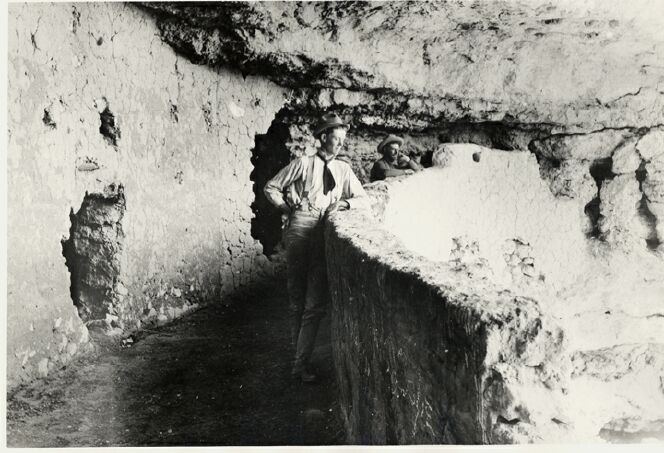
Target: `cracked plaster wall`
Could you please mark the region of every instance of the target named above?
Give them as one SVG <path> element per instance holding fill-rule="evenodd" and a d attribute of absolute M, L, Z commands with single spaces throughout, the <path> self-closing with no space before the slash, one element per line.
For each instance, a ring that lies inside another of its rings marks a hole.
<path fill-rule="evenodd" d="M 143 322 L 165 322 L 204 301 L 214 300 L 270 270 L 259 244 L 250 235 L 252 191 L 250 158 L 255 134 L 264 132 L 284 101 L 283 91 L 270 82 L 227 70 L 193 65 L 160 41 L 154 19 L 141 10 L 127 4 L 40 4 L 10 5 L 9 13 L 8 292 L 8 382 L 10 386 L 65 364 L 81 350 L 90 348 L 88 331 L 79 318 L 69 293 L 70 280 L 60 242 L 68 237 L 70 210 L 78 211 L 86 193 L 102 193 L 112 184 L 123 186 L 127 206 L 122 222 L 124 235 L 115 305 L 111 306 L 105 327 L 112 334 L 139 328 Z M 115 136 L 115 144 L 99 130 Z"/>

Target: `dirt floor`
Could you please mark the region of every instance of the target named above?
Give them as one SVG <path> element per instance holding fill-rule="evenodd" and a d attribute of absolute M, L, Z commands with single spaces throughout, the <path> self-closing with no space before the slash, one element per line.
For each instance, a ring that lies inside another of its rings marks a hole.
<path fill-rule="evenodd" d="M 202 445 L 334 445 L 345 442 L 339 415 L 329 337 L 329 323 L 324 323 L 314 355 L 314 364 L 323 376 L 319 384 L 303 384 L 290 379 L 290 364 L 293 351 L 289 341 L 289 324 L 285 286 L 281 281 L 237 295 L 232 301 L 207 307 L 163 327 L 143 332 L 126 345 L 116 342 L 97 347 L 97 352 L 44 379 L 13 390 L 8 397 L 7 442 L 10 447 L 129 446 Z"/>

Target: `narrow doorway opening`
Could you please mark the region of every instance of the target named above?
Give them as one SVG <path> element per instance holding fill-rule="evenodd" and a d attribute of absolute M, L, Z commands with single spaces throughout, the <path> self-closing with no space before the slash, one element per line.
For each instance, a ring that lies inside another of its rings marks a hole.
<path fill-rule="evenodd" d="M 251 159 L 254 169 L 250 176 L 254 184 L 253 188 L 255 197 L 252 206 L 254 214 L 251 224 L 251 231 L 252 237 L 260 241 L 263 247 L 264 254 L 269 257 L 278 252 L 281 239 L 281 216 L 274 206 L 268 201 L 263 191 L 265 185 L 278 171 L 289 163 L 291 157 L 287 144 L 290 138 L 289 127 L 278 119 L 274 120 L 266 134 L 256 135 L 254 148 Z"/>

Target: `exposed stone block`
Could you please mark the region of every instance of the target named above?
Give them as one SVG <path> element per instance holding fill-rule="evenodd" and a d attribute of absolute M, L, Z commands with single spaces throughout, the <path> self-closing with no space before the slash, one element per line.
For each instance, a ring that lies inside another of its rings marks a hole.
<path fill-rule="evenodd" d="M 632 135 L 628 132 L 617 130 L 607 130 L 600 132 L 586 134 L 564 135 L 566 134 L 556 135 L 543 139 L 536 140 L 531 144 L 533 152 L 550 159 L 554 159 L 560 161 L 571 159 L 584 160 L 595 160 L 610 157 L 616 149 L 627 137 Z"/>
<path fill-rule="evenodd" d="M 620 175 L 610 180 L 604 181 L 600 193 L 600 211 L 602 216 L 599 225 L 603 238 L 613 246 L 631 249 L 634 243 L 644 239 L 647 235 L 638 217 L 638 207 L 643 194 L 639 189 L 639 184 L 634 175 Z"/>
<path fill-rule="evenodd" d="M 571 159 L 562 161 L 558 166 L 551 165 L 551 161 L 543 158 L 540 162 L 540 173 L 542 177 L 549 182 L 549 188 L 554 195 L 572 198 L 580 201 L 586 203 L 590 202 L 597 194 L 597 186 L 590 173 L 588 162 Z"/>
<path fill-rule="evenodd" d="M 612 172 L 618 174 L 623 174 L 634 173 L 639 167 L 641 163 L 641 157 L 636 150 L 636 142 L 634 139 L 630 139 L 626 142 L 618 147 L 613 154 L 612 159 Z"/>
<path fill-rule="evenodd" d="M 646 160 L 649 160 L 664 153 L 664 131 L 659 129 L 655 129 L 650 131 L 638 141 L 637 146 L 638 151 L 642 158 Z"/>

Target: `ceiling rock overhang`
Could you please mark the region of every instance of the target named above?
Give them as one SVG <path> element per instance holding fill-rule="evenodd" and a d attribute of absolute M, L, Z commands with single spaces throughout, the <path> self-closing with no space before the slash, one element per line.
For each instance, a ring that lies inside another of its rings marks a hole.
<path fill-rule="evenodd" d="M 195 63 L 232 67 L 246 74 L 263 76 L 294 90 L 295 97 L 306 91 L 306 96 L 341 97 L 335 104 L 345 103 L 370 112 L 375 105 L 388 106 L 425 127 L 438 123 L 460 121 L 547 125 L 560 132 L 587 132 L 610 128 L 649 128 L 664 124 L 664 3 L 644 0 L 619 4 L 614 3 L 535 0 L 531 1 L 351 2 L 265 2 L 145 3 L 141 6 L 156 16 L 162 39 Z"/>

